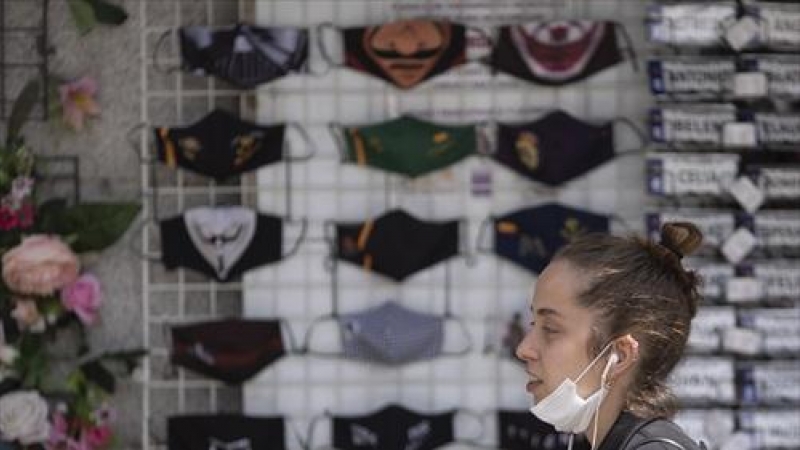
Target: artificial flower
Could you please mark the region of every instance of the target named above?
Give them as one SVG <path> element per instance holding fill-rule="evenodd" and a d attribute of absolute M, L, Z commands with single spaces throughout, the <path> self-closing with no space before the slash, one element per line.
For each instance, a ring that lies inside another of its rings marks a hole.
<path fill-rule="evenodd" d="M 96 320 L 98 311 L 102 302 L 102 293 L 99 281 L 93 274 L 84 274 L 69 285 L 63 288 L 61 292 L 61 301 L 63 306 L 68 310 L 74 312 L 84 325 L 92 325 Z"/>
<path fill-rule="evenodd" d="M 38 235 L 33 235 L 22 240 L 20 244 L 3 255 L 2 261 L 3 267 L 2 276 L 7 286 L 14 292 L 33 295 L 51 295 L 56 291 L 71 283 L 78 277 L 79 268 L 79 262 L 77 257 L 64 242 L 56 236 Z"/>
<path fill-rule="evenodd" d="M 42 332 L 45 328 L 45 323 L 43 318 L 39 311 L 35 301 L 28 299 L 16 299 L 14 308 L 11 315 L 17 322 L 20 328 L 29 330 L 35 332 Z"/>
<path fill-rule="evenodd" d="M 60 102 L 63 110 L 63 119 L 73 130 L 78 131 L 83 129 L 86 116 L 96 116 L 100 114 L 100 109 L 94 98 L 97 92 L 97 83 L 95 79 L 91 77 L 85 76 L 76 80 L 59 85 Z"/>
<path fill-rule="evenodd" d="M 16 391 L 3 395 L 0 399 L 0 435 L 4 440 L 19 441 L 22 445 L 27 445 L 44 442 L 50 436 L 50 425 L 47 420 L 48 412 L 48 407 L 46 402 L 37 391 Z"/>

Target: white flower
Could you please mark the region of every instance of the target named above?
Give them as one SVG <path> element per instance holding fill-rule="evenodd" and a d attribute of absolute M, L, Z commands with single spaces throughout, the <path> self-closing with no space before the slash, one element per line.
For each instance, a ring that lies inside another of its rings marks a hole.
<path fill-rule="evenodd" d="M 16 359 L 18 355 L 18 351 L 14 347 L 0 344 L 0 363 L 7 365 L 12 365 Z"/>
<path fill-rule="evenodd" d="M 48 406 L 44 399 L 35 391 L 15 391 L 0 397 L 0 435 L 3 439 L 12 441 L 16 440 L 25 445 L 44 442 L 49 438 L 50 425 L 47 419 L 48 413 Z"/>

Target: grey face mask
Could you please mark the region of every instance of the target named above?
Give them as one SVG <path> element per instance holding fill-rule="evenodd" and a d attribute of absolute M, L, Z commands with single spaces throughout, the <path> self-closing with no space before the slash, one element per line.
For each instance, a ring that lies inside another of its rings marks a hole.
<path fill-rule="evenodd" d="M 415 312 L 393 301 L 387 301 L 381 305 L 354 313 L 320 317 L 309 329 L 305 341 L 305 352 L 314 355 L 343 356 L 341 357 L 386 365 L 400 365 L 423 360 L 431 359 L 441 356 L 465 354 L 471 347 L 471 341 L 462 323 L 449 315 L 440 316 Z M 325 320 L 336 320 L 341 333 L 342 352 L 327 352 L 311 350 L 309 346 L 314 327 Z M 465 348 L 456 352 L 447 352 L 443 351 L 445 324 L 447 320 L 455 320 L 461 326 L 466 342 Z"/>

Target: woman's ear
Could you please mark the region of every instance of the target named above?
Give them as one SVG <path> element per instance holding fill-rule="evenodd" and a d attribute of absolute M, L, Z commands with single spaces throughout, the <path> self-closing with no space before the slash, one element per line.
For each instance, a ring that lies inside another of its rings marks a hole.
<path fill-rule="evenodd" d="M 612 352 L 617 355 L 617 361 L 612 368 L 608 378 L 612 382 L 616 382 L 634 367 L 639 357 L 639 342 L 629 334 L 628 334 L 616 340 L 612 349 Z"/>

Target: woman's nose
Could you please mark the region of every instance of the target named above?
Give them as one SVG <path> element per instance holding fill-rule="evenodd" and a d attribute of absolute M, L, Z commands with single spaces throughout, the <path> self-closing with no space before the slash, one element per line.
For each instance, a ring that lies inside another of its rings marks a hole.
<path fill-rule="evenodd" d="M 518 345 L 515 353 L 517 358 L 523 361 L 527 361 L 534 360 L 538 359 L 538 355 L 535 347 L 535 343 L 533 337 L 533 333 L 530 329 L 525 335 L 521 342 Z"/>

